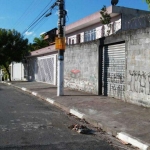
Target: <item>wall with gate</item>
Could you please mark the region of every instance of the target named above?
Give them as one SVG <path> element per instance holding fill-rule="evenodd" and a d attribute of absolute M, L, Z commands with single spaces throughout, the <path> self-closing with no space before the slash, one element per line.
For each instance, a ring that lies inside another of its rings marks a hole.
<path fill-rule="evenodd" d="M 125 44 L 124 42 L 122 43 L 107 45 L 106 44 L 103 48 L 103 52 L 102 75 L 102 94 L 106 96 L 113 97 L 115 98 L 124 100 L 125 98 L 125 69 L 126 65 L 125 56 L 126 55 L 125 50 Z"/>
<path fill-rule="evenodd" d="M 34 81 L 43 82 L 51 84 L 56 85 L 56 71 L 57 73 L 56 68 L 57 70 L 56 63 L 56 59 L 57 55 L 55 54 L 51 55 L 50 55 L 38 57 L 32 57 L 28 59 L 28 73 L 29 81 Z"/>
<path fill-rule="evenodd" d="M 104 42 L 105 44 L 118 42 L 121 41 L 125 41 L 125 47 L 127 55 L 126 56 L 126 64 L 125 83 L 125 101 L 145 106 L 150 107 L 150 59 L 150 28 L 144 28 L 146 29 L 129 30 L 106 38 Z"/>
<path fill-rule="evenodd" d="M 74 89 L 84 91 L 91 93 L 97 94 L 98 92 L 98 57 L 99 41 L 95 41 L 91 42 L 79 44 L 67 46 L 67 47 L 65 51 L 65 55 L 64 64 L 65 62 L 64 70 L 65 86 Z"/>

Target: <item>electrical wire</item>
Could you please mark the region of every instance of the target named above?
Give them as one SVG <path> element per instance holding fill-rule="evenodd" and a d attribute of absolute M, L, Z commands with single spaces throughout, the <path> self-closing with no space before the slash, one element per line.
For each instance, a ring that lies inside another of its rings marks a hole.
<path fill-rule="evenodd" d="M 18 24 L 17 25 L 17 26 L 23 23 L 24 21 L 25 23 L 26 18 L 30 15 L 28 14 L 33 14 L 34 11 L 36 11 L 38 6 L 39 6 L 39 2 L 42 2 L 40 1 L 36 2 L 35 0 L 36 4 L 33 3 L 33 7 L 32 7 L 28 10 L 26 10 L 26 15 L 23 16 L 25 17 L 22 17 Z"/>
<path fill-rule="evenodd" d="M 38 30 L 46 21 L 48 21 L 47 17 L 48 18 L 47 16 L 46 18 L 46 14 L 43 18 L 40 19 L 42 20 L 40 20 L 32 27 L 27 31 L 30 31 L 34 29 L 34 32 Z M 50 13 L 47 15 L 51 15 L 52 13 L 52 9 L 51 9 Z M 53 8 L 55 11 L 56 9 Z M 37 27 L 36 29 L 34 28 Z"/>
<path fill-rule="evenodd" d="M 34 33 L 45 24 L 48 20 L 49 19 L 44 17 L 34 28 Z M 31 30 L 32 30 L 32 29 L 31 28 Z"/>
<path fill-rule="evenodd" d="M 40 14 L 35 18 L 34 21 L 27 27 L 27 29 L 25 29 L 22 34 L 25 34 L 32 26 L 35 26 L 38 21 L 40 21 L 40 19 L 42 19 L 42 17 L 44 17 L 46 13 L 49 11 L 50 8 L 47 9 L 46 11 L 43 13 L 44 10 L 50 5 L 50 3 L 53 1 L 52 0 L 45 6 L 45 8 L 40 12 Z M 42 13 L 43 13 L 43 14 Z M 42 15 L 41 14 L 42 14 Z M 41 15 L 41 16 L 40 16 Z"/>
<path fill-rule="evenodd" d="M 36 28 L 34 27 L 41 22 L 45 17 L 44 16 L 49 10 L 51 7 L 51 11 L 52 9 L 53 4 L 52 6 L 45 11 L 39 18 L 37 17 L 35 18 L 38 18 L 34 21 L 32 23 L 28 28 L 28 30 L 26 29 L 23 34 L 20 35 L 22 35 L 28 31 L 30 29 Z M 48 7 L 52 0 L 51 0 L 44 8 L 40 13 L 38 16 L 44 11 L 46 7 Z M 15 40 L 17 40 L 17 38 L 13 41 L 16 41 L 17 44 L 19 42 Z M 22 38 L 24 37 L 23 35 Z M 42 17 L 43 17 L 43 18 L 42 19 Z"/>
<path fill-rule="evenodd" d="M 52 1 L 52 0 L 44 7 L 44 8 L 34 20 L 31 24 L 36 20 L 38 19 L 41 14 L 42 16 L 42 14 L 47 7 L 49 6 Z M 30 25 L 29 24 L 29 26 L 30 26 Z"/>
<path fill-rule="evenodd" d="M 39 27 L 42 23 L 43 22 L 47 19 L 44 17 L 42 18 L 37 22 L 36 23 L 36 24 L 31 27 L 28 31 L 30 31 L 36 28 L 34 27 L 37 27 L 37 24 Z M 45 20 L 44 21 L 44 19 L 45 19 Z M 35 30 L 34 31 L 35 33 Z M 27 32 L 27 31 L 26 30 L 26 32 Z"/>
<path fill-rule="evenodd" d="M 41 18 L 45 16 L 45 15 L 49 10 L 50 9 L 47 10 L 36 20 L 25 30 L 24 30 L 22 34 L 25 34 L 31 27 L 36 26 L 36 22 L 37 23 L 44 18 Z"/>
<path fill-rule="evenodd" d="M 15 26 L 17 27 L 18 26 L 21 24 L 22 20 L 25 20 L 26 16 L 29 14 L 30 14 L 31 10 L 34 10 L 32 8 L 34 6 L 35 9 L 38 6 L 39 3 L 36 2 L 36 0 L 33 0 L 29 5 L 26 10 L 24 11 L 24 13 L 19 17 L 19 19 L 16 21 L 16 23 L 14 24 L 14 28 Z M 36 2 L 36 5 L 34 4 Z M 32 11 L 33 12 L 33 11 Z M 16 25 L 17 25 L 17 26 Z"/>

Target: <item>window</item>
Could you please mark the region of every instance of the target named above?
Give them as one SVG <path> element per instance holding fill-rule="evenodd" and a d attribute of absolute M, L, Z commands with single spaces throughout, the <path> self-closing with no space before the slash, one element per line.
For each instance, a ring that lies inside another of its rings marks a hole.
<path fill-rule="evenodd" d="M 84 33 L 84 40 L 85 42 L 95 40 L 96 38 L 96 30 L 94 28 L 93 30 L 87 31 Z"/>

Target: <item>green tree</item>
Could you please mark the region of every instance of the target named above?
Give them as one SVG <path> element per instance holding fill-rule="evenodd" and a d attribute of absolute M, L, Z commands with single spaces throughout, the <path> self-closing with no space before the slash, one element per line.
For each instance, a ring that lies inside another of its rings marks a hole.
<path fill-rule="evenodd" d="M 108 26 L 109 29 L 111 26 L 110 22 L 111 24 L 111 17 L 107 12 L 106 6 L 104 5 L 100 12 L 101 15 L 100 20 L 101 23 Z M 107 30 L 107 34 L 109 35 L 110 34 L 110 30 Z"/>
<path fill-rule="evenodd" d="M 44 40 L 44 36 L 40 36 L 39 38 L 37 37 L 34 38 L 33 43 L 32 45 L 30 42 L 29 46 L 29 50 L 32 51 L 36 50 L 49 46 L 49 45 L 48 41 Z"/>
<path fill-rule="evenodd" d="M 149 10 L 150 8 L 150 0 L 142 0 L 144 1 L 148 4 Z"/>
<path fill-rule="evenodd" d="M 11 81 L 11 77 L 9 69 L 9 65 L 14 61 L 17 62 L 21 62 L 21 61 L 27 53 L 28 51 L 28 40 L 23 38 L 23 37 L 20 33 L 15 30 L 5 29 L 1 29 L 0 27 L 0 66 L 5 69 L 8 75 L 10 81 Z"/>

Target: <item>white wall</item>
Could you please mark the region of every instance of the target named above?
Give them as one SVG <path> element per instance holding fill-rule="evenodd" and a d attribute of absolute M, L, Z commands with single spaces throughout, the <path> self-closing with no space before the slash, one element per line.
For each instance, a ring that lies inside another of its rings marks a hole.
<path fill-rule="evenodd" d="M 22 63 L 11 62 L 13 63 L 9 66 L 11 66 L 11 76 L 12 82 L 13 80 L 16 81 L 21 80 L 25 80 L 24 75 L 24 67 Z"/>

